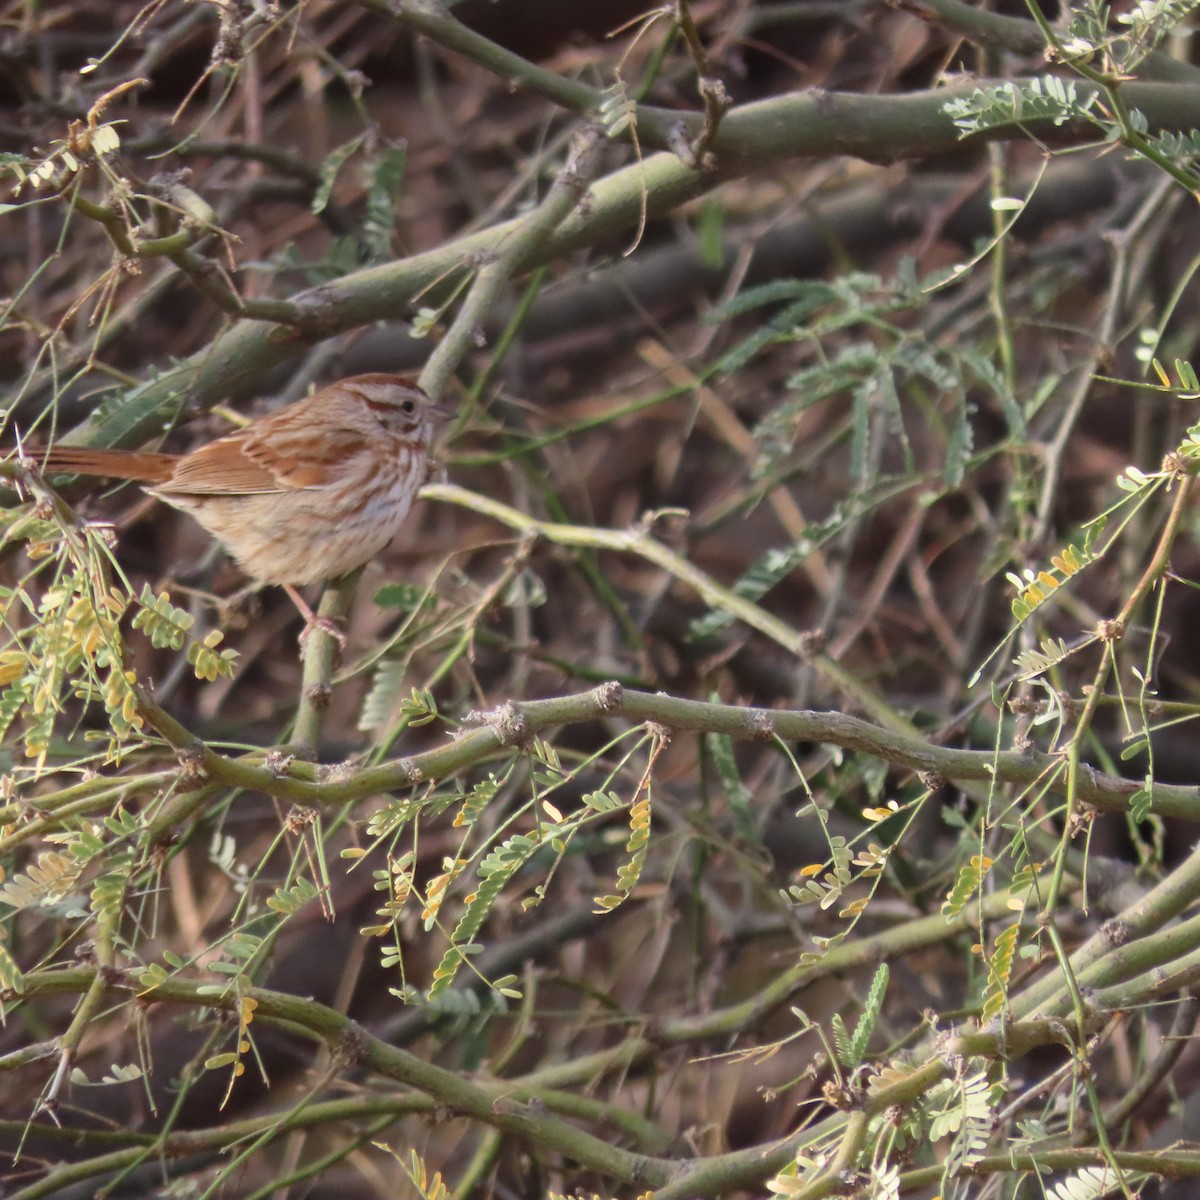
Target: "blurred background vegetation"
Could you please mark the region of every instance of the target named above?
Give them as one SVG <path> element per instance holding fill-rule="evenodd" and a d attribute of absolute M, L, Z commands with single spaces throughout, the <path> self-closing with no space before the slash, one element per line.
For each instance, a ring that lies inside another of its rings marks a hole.
<path fill-rule="evenodd" d="M 0 380 L 6 395 L 0 677 L 0 1140 L 6 1196 L 469 1197 L 1125 1197 L 1198 1172 L 1195 1052 L 1200 759 L 1186 725 L 1200 712 L 1194 508 L 1200 91 L 1191 1 L 970 6 L 955 0 L 680 0 L 665 4 L 407 0 L 12 3 L 0 5 Z M 320 601 L 348 635 L 296 644 L 296 612 L 272 588 L 257 594 L 195 524 L 129 488 L 48 487 L 29 448 L 52 439 L 185 449 L 340 376 L 378 370 L 414 374 L 450 410 L 434 479 L 396 544 Z"/>

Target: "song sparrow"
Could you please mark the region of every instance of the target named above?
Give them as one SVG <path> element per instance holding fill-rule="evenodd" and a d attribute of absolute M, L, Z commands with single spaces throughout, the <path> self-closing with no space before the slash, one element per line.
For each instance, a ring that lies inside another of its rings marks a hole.
<path fill-rule="evenodd" d="M 428 471 L 432 416 L 438 412 L 414 381 L 389 374 L 364 374 L 344 379 L 185 455 L 87 448 L 59 444 L 39 453 L 44 472 L 82 474 L 137 481 L 152 495 L 189 514 L 223 543 L 244 570 L 259 581 L 283 586 L 313 626 L 315 619 L 295 587 L 341 576 L 364 564 L 388 544 L 401 528 Z"/>

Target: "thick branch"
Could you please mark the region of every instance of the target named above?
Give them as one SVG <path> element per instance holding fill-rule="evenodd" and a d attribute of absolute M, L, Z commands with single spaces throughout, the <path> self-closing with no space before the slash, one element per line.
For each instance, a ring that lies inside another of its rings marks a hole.
<path fill-rule="evenodd" d="M 586 201 L 516 267 L 519 271 L 547 263 L 632 228 L 730 180 L 801 157 L 846 154 L 879 163 L 955 152 L 962 139 L 942 109 L 947 101 L 984 83 L 895 96 L 864 96 L 814 91 L 797 93 L 735 108 L 726 113 L 710 149 L 716 167 L 707 171 L 689 167 L 672 153 L 659 153 L 612 173 L 590 187 Z M 271 367 L 302 353 L 311 343 L 381 319 L 391 319 L 432 287 L 452 285 L 469 264 L 487 260 L 520 224 L 518 218 L 399 261 L 359 271 L 295 295 L 293 314 L 304 327 L 304 337 L 265 321 L 241 321 L 171 373 L 171 380 L 148 384 L 144 396 L 172 402 L 182 388 L 202 407 L 254 384 Z M 1121 90 L 1129 105 L 1145 112 L 1151 130 L 1200 127 L 1200 86 L 1129 83 Z M 1061 128 L 1035 123 L 992 130 L 993 139 L 1024 140 L 1031 134 L 1061 143 L 1082 144 L 1096 140 L 1094 127 L 1075 124 Z M 126 444 L 147 439 L 162 421 L 152 412 L 143 425 L 126 432 Z M 699 136 L 704 118 L 693 113 L 684 118 L 690 136 Z M 1076 86 L 1082 98 L 1092 87 L 1083 81 Z"/>
<path fill-rule="evenodd" d="M 476 717 L 480 727 L 466 731 L 445 747 L 349 773 L 295 761 L 280 772 L 243 758 L 230 759 L 205 746 L 201 747 L 147 695 L 140 694 L 140 710 L 150 725 L 188 757 L 189 765 L 198 777 L 300 803 L 339 806 L 451 776 L 552 728 L 619 717 L 634 721 L 653 721 L 675 730 L 715 732 L 739 739 L 801 741 L 839 746 L 935 779 L 1037 786 L 1057 795 L 1066 792 L 1063 758 L 1031 751 L 978 751 L 940 747 L 915 736 L 883 728 L 843 713 L 734 707 L 628 690 L 613 682 L 578 695 L 508 705 Z M 1102 810 L 1124 811 L 1141 783 L 1086 769 L 1077 779 L 1078 799 Z M 1157 784 L 1153 796 L 1154 813 L 1200 821 L 1200 791 L 1197 787 Z M 180 814 L 169 806 L 152 822 L 151 837 L 171 836 Z"/>

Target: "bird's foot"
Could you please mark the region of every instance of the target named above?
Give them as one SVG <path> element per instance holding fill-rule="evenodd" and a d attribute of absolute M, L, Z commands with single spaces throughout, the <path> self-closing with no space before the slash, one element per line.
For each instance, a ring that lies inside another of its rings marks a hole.
<path fill-rule="evenodd" d="M 335 619 L 318 615 L 307 603 L 296 589 L 291 584 L 284 584 L 283 589 L 305 619 L 305 626 L 298 638 L 302 648 L 313 632 L 319 630 L 337 642 L 339 646 L 345 648 L 346 636 Z"/>

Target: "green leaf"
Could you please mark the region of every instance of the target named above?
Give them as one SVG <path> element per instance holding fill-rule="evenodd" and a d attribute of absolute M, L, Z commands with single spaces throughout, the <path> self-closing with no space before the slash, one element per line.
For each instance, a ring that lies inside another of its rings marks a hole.
<path fill-rule="evenodd" d="M 846 1065 L 851 1069 L 857 1068 L 864 1060 L 869 1042 L 881 1011 L 889 980 L 889 968 L 887 962 L 881 962 L 874 977 L 861 1015 L 857 1023 L 849 1045 L 850 1061 Z"/>
<path fill-rule="evenodd" d="M 724 230 L 724 206 L 719 200 L 709 197 L 701 204 L 699 216 L 699 250 L 702 263 L 707 267 L 714 270 L 719 269 L 724 265 L 725 257 Z"/>
<path fill-rule="evenodd" d="M 319 184 L 314 193 L 311 203 L 312 214 L 319 215 L 328 205 L 337 176 L 344 165 L 363 143 L 365 135 L 361 134 L 331 150 L 323 160 L 319 169 Z"/>
<path fill-rule="evenodd" d="M 23 974 L 3 943 L 0 943 L 0 990 L 10 991 L 18 995 L 24 994 L 25 989 L 25 982 Z"/>
<path fill-rule="evenodd" d="M 406 150 L 401 146 L 387 149 L 368 165 L 366 176 L 366 194 L 363 233 L 369 262 L 376 263 L 387 261 L 394 257 L 393 240 L 396 222 L 396 206 L 403 189 L 406 161 Z"/>
<path fill-rule="evenodd" d="M 398 609 L 403 612 L 408 612 L 416 608 L 426 594 L 426 589 L 409 584 L 399 583 L 389 583 L 378 588 L 373 595 L 374 604 L 382 608 Z"/>
<path fill-rule="evenodd" d="M 751 805 L 752 795 L 742 782 L 735 757 L 733 739 L 726 735 L 709 733 L 705 740 L 713 763 L 729 801 L 730 807 L 738 833 L 749 842 L 758 845 L 762 844 L 761 834 L 757 826 Z M 715 695 L 710 698 L 713 703 L 719 703 L 719 698 Z"/>
<path fill-rule="evenodd" d="M 109 393 L 104 400 L 96 405 L 89 420 L 72 434 L 72 443 L 106 448 L 145 445 L 173 426 L 181 414 L 186 397 L 186 391 L 164 390 L 164 383 L 172 374 L 168 371 L 163 375 L 127 392 Z"/>

